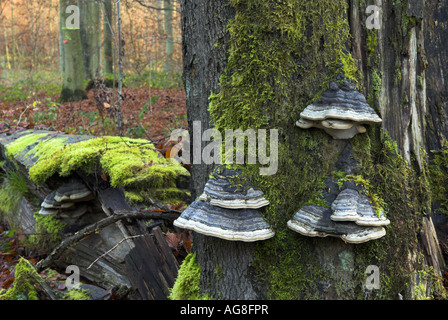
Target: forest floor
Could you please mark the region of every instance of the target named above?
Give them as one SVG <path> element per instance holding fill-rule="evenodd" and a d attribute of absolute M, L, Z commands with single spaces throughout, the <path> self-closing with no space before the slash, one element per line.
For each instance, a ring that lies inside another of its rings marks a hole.
<path fill-rule="evenodd" d="M 49 94 L 49 90 L 34 90 L 30 88 L 24 88 L 20 91 L 22 96 L 10 99 L 12 90 L 21 90 L 16 87 L 2 88 L 0 82 L 0 134 L 6 134 L 25 129 L 47 129 L 71 134 L 104 135 L 120 135 L 135 138 L 141 138 L 153 141 L 160 150 L 167 144 L 171 132 L 176 129 L 187 129 L 185 93 L 182 89 L 138 88 L 123 88 L 122 114 L 123 122 L 121 133 L 117 130 L 112 107 L 106 104 L 98 105 L 93 90 L 87 92 L 88 99 L 76 102 L 58 103 L 59 94 Z M 22 257 L 34 263 L 40 258 L 31 252 L 26 252 L 21 243 L 22 235 L 20 230 L 11 230 L 4 223 L 0 223 L 0 290 L 10 288 L 14 280 L 14 267 Z M 64 291 L 66 275 L 62 272 L 47 279 L 51 286 L 58 290 Z M 181 234 L 167 234 L 166 238 L 169 245 L 174 248 L 178 245 Z M 23 90 L 28 90 L 27 94 L 23 96 Z M 46 279 L 45 271 L 40 275 Z"/>
<path fill-rule="evenodd" d="M 99 107 L 94 98 L 94 93 L 92 89 L 87 93 L 88 99 L 76 102 L 57 103 L 58 96 L 49 96 L 44 92 L 35 93 L 30 97 L 23 100 L 5 102 L 0 99 L 0 133 L 3 133 L 26 129 L 47 129 L 59 131 L 71 134 L 110 135 L 118 134 L 113 115 L 112 107 L 106 108 Z M 122 108 L 123 122 L 122 135 L 130 137 L 145 138 L 155 142 L 162 139 L 169 137 L 171 131 L 187 127 L 185 95 L 184 90 L 152 89 L 150 97 L 148 88 L 123 88 L 123 95 Z"/>

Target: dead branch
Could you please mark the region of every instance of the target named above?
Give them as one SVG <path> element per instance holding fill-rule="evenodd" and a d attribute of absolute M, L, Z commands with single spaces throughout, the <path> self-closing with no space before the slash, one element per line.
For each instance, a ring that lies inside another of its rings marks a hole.
<path fill-rule="evenodd" d="M 115 245 L 110 249 L 103 254 L 101 255 L 97 258 L 86 268 L 87 270 L 91 268 L 95 263 L 115 249 L 122 243 L 125 241 L 145 236 L 143 233 L 142 235 L 130 236 L 126 237 L 122 239 Z"/>

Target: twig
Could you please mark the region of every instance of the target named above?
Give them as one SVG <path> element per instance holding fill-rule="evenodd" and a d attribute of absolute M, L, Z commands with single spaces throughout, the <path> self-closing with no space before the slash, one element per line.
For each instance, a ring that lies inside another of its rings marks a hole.
<path fill-rule="evenodd" d="M 87 270 L 91 268 L 95 263 L 103 257 L 107 255 L 112 251 L 118 247 L 122 242 L 136 238 L 137 238 L 145 236 L 143 233 L 142 235 L 130 236 L 126 237 L 121 240 L 115 245 L 110 249 L 100 256 L 93 261 L 86 269 Z"/>
<path fill-rule="evenodd" d="M 27 105 L 24 111 L 20 114 L 19 119 L 16 125 L 16 130 L 19 125 L 22 117 L 25 112 L 29 109 L 30 105 Z"/>

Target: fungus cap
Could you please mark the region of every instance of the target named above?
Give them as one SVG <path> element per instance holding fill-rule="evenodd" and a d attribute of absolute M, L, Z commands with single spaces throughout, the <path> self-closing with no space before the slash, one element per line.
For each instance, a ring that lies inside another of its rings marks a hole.
<path fill-rule="evenodd" d="M 360 195 L 358 201 L 358 212 L 359 218 L 357 219 L 356 224 L 364 226 L 385 226 L 390 224 L 390 220 L 385 217 L 382 210 L 378 212 L 372 207 L 368 198 L 364 195 Z"/>
<path fill-rule="evenodd" d="M 358 201 L 359 195 L 357 191 L 349 188 L 342 190 L 333 202 L 331 206 L 333 212 L 330 218 L 334 221 L 355 221 L 359 219 L 358 210 Z"/>
<path fill-rule="evenodd" d="M 79 179 L 71 178 L 65 183 L 56 189 L 55 200 L 59 202 L 76 202 L 92 200 L 93 198 L 93 194 L 88 187 L 84 185 Z"/>
<path fill-rule="evenodd" d="M 331 206 L 333 212 L 330 218 L 334 221 L 353 221 L 357 224 L 363 226 L 384 226 L 390 224 L 390 220 L 385 217 L 382 211 L 378 212 L 374 209 L 366 195 L 362 194 L 355 190 L 350 188 L 348 188 L 341 191 L 337 197 L 333 202 Z"/>
<path fill-rule="evenodd" d="M 363 124 L 374 123 L 382 123 L 381 119 L 369 105 L 366 101 L 365 96 L 356 90 L 348 81 L 344 80 L 340 85 L 334 82 L 330 82 L 330 88 L 324 92 L 322 98 L 316 102 L 309 105 L 301 112 L 299 121 L 295 122 L 299 128 L 307 129 L 313 127 L 323 129 L 335 139 L 349 139 L 358 133 L 364 133 L 366 130 Z"/>
<path fill-rule="evenodd" d="M 180 217 L 174 221 L 174 225 L 181 228 L 192 230 L 205 235 L 232 241 L 238 241 L 251 242 L 268 239 L 274 236 L 274 232 L 258 211 L 253 209 L 241 209 L 237 210 L 227 209 L 211 205 L 207 202 L 200 200 L 195 200 L 188 208 L 184 210 Z"/>
<path fill-rule="evenodd" d="M 358 225 L 352 222 L 336 222 L 330 219 L 331 213 L 332 213 L 331 208 L 313 205 L 302 207 L 287 224 L 288 228 L 303 235 L 311 237 L 324 237 L 328 236 L 337 237 L 348 243 L 358 244 L 383 237 L 386 233 L 385 229 L 381 227 L 366 227 Z"/>
<path fill-rule="evenodd" d="M 59 211 L 58 209 L 49 209 L 41 207 L 41 209 L 39 211 L 39 215 L 49 216 L 52 215 L 56 215 L 60 212 Z"/>
<path fill-rule="evenodd" d="M 83 203 L 84 204 L 79 204 L 76 208 L 69 210 L 65 210 L 60 212 L 59 215 L 62 218 L 78 218 L 87 213 L 89 209 L 87 204 Z"/>
<path fill-rule="evenodd" d="M 52 191 L 51 193 L 46 196 L 44 200 L 41 204 L 41 207 L 47 209 L 66 209 L 74 207 L 75 204 L 72 202 L 60 202 L 56 201 L 55 197 L 56 195 L 56 191 Z"/>
<path fill-rule="evenodd" d="M 216 170 L 213 176 L 213 178 L 209 179 L 204 188 L 204 191 L 200 197 L 200 200 L 209 202 L 211 205 L 231 209 L 257 209 L 270 204 L 269 201 L 263 196 L 263 192 L 255 189 L 247 183 L 240 183 L 236 185 L 232 185 L 231 179 L 237 177 L 241 174 L 241 170 L 228 169 L 226 168 Z"/>

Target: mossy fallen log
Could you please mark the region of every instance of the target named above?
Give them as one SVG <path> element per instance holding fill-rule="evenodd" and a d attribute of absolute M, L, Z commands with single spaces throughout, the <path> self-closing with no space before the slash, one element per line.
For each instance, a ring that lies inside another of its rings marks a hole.
<path fill-rule="evenodd" d="M 26 187 L 26 192 L 17 191 L 21 202 L 2 208 L 0 203 L 0 218 L 20 229 L 28 228 L 27 245 L 47 255 L 77 232 L 101 221 L 119 211 L 134 212 L 154 209 L 162 215 L 170 210 L 169 205 L 189 202 L 189 173 L 184 167 L 165 158 L 150 141 L 120 137 L 101 137 L 68 135 L 49 131 L 27 130 L 7 136 L 0 136 L 0 161 L 5 178 L 0 187 L 0 195 L 5 189 L 9 176 L 15 173 Z M 54 267 L 64 268 L 69 265 L 77 265 L 80 270 L 80 276 L 106 289 L 112 289 L 122 297 L 127 296 L 134 299 L 166 299 L 177 274 L 178 264 L 164 238 L 161 228 L 172 228 L 171 222 L 176 215 L 167 213 L 161 220 L 157 216 L 147 217 L 143 216 L 138 219 L 119 219 L 67 246 L 63 252 L 58 252 L 58 258 L 51 262 Z M 152 257 L 153 262 L 146 263 L 149 270 L 139 270 L 133 261 L 145 261 L 145 255 Z M 135 236 L 144 236 L 144 241 Z"/>

